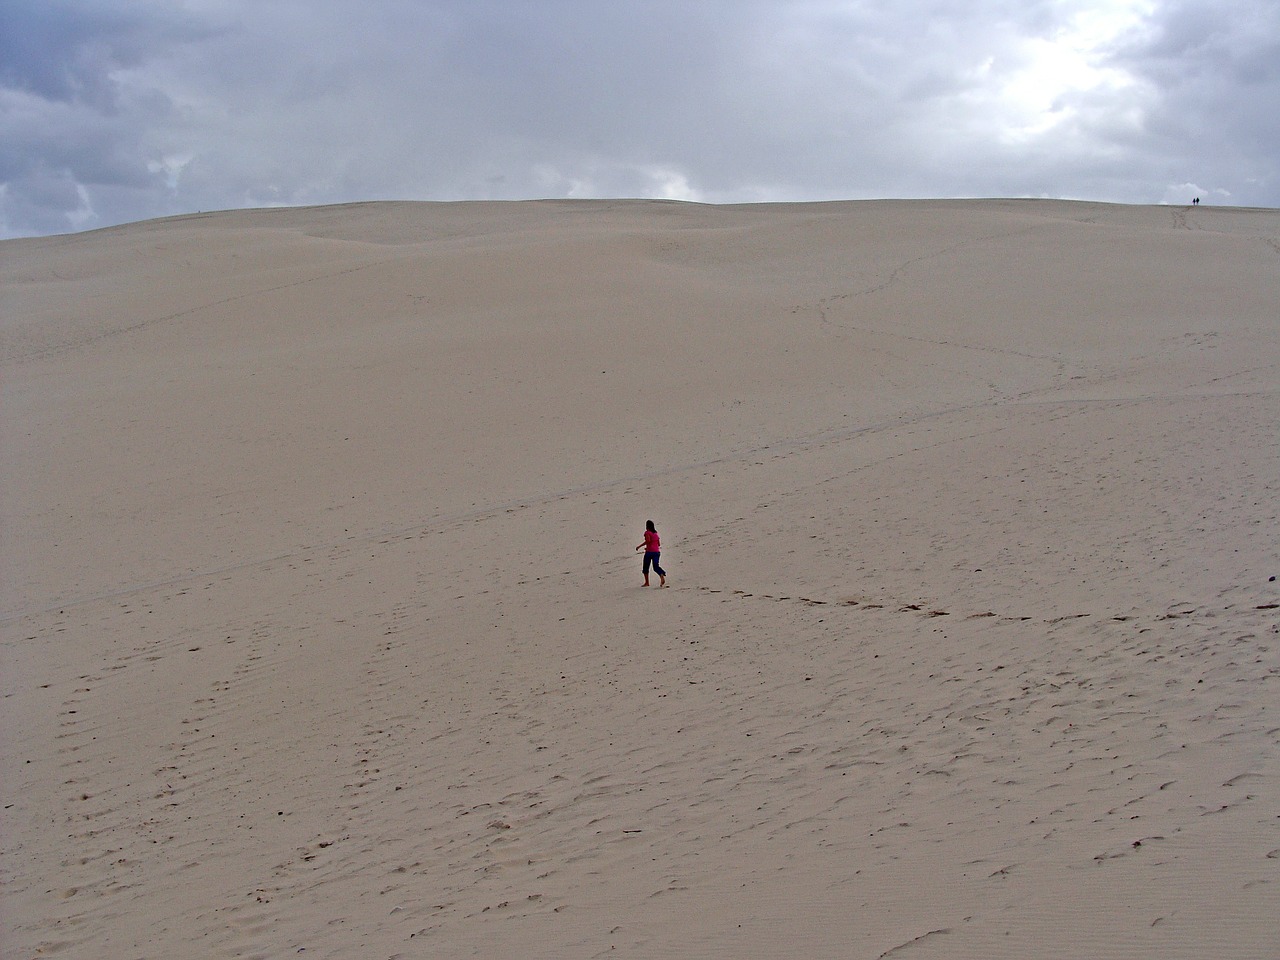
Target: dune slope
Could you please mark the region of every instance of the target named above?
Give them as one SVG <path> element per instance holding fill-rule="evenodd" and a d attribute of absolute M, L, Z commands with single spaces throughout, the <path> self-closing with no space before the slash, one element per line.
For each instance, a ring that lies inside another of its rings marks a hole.
<path fill-rule="evenodd" d="M 656 201 L 359 205 L 210 214 L 0 245 L 3 796 L 3 955 L 18 958 L 614 956 L 949 958 L 1261 957 L 1280 944 L 1280 520 L 1280 211 L 1021 201 L 876 202 L 710 207 Z M 646 518 L 657 521 L 671 588 L 642 590 L 636 552 Z"/>

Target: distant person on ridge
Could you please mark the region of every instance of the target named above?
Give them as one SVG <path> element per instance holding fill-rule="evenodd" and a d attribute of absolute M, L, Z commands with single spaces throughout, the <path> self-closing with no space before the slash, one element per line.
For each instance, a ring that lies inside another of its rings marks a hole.
<path fill-rule="evenodd" d="M 660 587 L 666 587 L 665 572 L 660 565 L 660 539 L 653 521 L 646 521 L 646 529 L 644 533 L 644 541 L 636 547 L 637 551 L 644 549 L 643 565 L 644 587 L 650 586 L 649 571 L 651 566 L 660 578 Z"/>

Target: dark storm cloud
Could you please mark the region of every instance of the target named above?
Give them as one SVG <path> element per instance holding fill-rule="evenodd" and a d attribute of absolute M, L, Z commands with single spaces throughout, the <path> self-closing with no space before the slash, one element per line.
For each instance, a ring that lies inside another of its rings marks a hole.
<path fill-rule="evenodd" d="M 1232 3 L 1182 2 L 1161 4 L 1147 35 L 1117 51 L 1115 60 L 1161 92 L 1147 113 L 1144 145 L 1155 162 L 1204 185 L 1205 189 L 1232 203 L 1277 206 L 1280 201 L 1280 4 L 1265 0 Z"/>
<path fill-rule="evenodd" d="M 664 196 L 717 201 L 888 196 L 1049 195 L 1138 202 L 1186 202 L 1194 191 L 1220 202 L 1280 204 L 1276 3 L 1271 0 L 1020 0 L 858 2 L 854 0 L 723 0 L 598 3 L 585 0 L 369 0 L 363 4 L 318 0 L 192 0 L 188 3 L 8 0 L 0 25 L 0 235 L 51 232 L 198 209 L 388 198 L 510 198 L 540 196 Z"/>
<path fill-rule="evenodd" d="M 209 35 L 208 29 L 186 16 L 143 4 L 81 3 L 47 0 L 37 3 L 9 2 L 0 8 L 0 203 L 0 228 L 9 233 L 41 233 L 97 224 L 95 209 L 106 212 L 106 222 L 146 215 L 159 209 L 147 196 L 157 182 L 139 145 L 139 132 L 149 124 L 165 122 L 171 106 L 161 90 L 134 90 L 120 78 L 147 62 L 158 50 Z"/>

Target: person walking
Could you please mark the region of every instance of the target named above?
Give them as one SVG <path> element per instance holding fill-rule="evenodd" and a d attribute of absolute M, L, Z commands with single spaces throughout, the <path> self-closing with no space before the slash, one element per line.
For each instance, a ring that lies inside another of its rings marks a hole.
<path fill-rule="evenodd" d="M 650 586 L 649 573 L 651 564 L 654 571 L 660 578 L 660 587 L 666 587 L 665 572 L 660 565 L 660 539 L 653 521 L 646 521 L 646 529 L 644 533 L 644 541 L 636 547 L 636 551 L 645 550 L 642 567 L 645 587 Z"/>

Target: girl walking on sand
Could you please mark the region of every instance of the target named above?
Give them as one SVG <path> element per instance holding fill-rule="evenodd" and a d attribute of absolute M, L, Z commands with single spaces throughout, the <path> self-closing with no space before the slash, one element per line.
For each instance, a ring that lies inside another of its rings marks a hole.
<path fill-rule="evenodd" d="M 660 565 L 660 539 L 653 521 L 646 521 L 646 529 L 644 533 L 644 541 L 636 547 L 637 551 L 645 549 L 642 567 L 645 587 L 650 586 L 649 571 L 651 566 L 660 578 L 660 587 L 666 587 L 665 572 Z"/>

